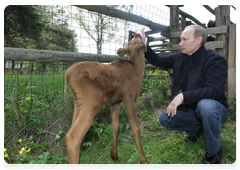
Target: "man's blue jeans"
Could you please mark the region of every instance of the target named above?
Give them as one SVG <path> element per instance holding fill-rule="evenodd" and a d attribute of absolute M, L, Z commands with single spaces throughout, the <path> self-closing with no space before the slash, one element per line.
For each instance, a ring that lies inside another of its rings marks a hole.
<path fill-rule="evenodd" d="M 221 124 L 225 123 L 227 121 L 229 114 L 229 110 L 225 106 L 218 102 L 214 100 L 210 99 L 204 99 L 200 101 L 199 102 L 195 111 L 197 112 L 195 112 L 189 108 L 187 112 L 182 111 L 178 110 L 176 115 L 174 117 L 170 116 L 166 113 L 166 111 L 159 115 L 159 121 L 162 126 L 168 129 L 174 130 L 185 131 L 191 136 L 195 136 L 200 129 L 201 125 L 203 126 L 203 131 L 205 139 L 207 151 L 210 154 L 215 154 L 220 150 L 221 144 L 221 138 L 220 134 L 221 132 L 220 127 L 221 129 Z"/>

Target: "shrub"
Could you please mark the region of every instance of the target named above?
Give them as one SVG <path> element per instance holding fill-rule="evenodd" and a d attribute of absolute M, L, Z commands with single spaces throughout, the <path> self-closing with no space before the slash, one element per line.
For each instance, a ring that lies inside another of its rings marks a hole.
<path fill-rule="evenodd" d="M 164 97 L 162 93 L 158 90 L 154 89 L 156 90 L 153 90 L 152 92 L 145 94 L 145 96 L 143 98 L 142 102 L 143 106 L 147 109 L 152 109 L 161 107 L 161 106 L 164 102 Z"/>

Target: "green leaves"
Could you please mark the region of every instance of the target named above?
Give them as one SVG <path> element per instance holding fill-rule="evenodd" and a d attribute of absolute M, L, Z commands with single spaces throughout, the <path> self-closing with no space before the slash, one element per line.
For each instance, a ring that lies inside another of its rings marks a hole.
<path fill-rule="evenodd" d="M 64 134 L 63 131 L 61 131 L 56 135 L 56 139 L 59 140 L 61 139 Z"/>
<path fill-rule="evenodd" d="M 31 118 L 30 118 L 36 125 L 40 126 L 44 124 L 44 120 L 41 116 L 37 115 L 31 115 Z"/>
<path fill-rule="evenodd" d="M 47 163 L 47 162 L 50 157 L 49 156 L 49 152 L 45 152 L 41 155 L 37 157 L 40 159 L 36 162 L 39 164 L 43 164 Z"/>
<path fill-rule="evenodd" d="M 36 147 L 41 149 L 41 151 L 47 151 L 47 146 L 49 145 L 45 142 L 41 143 L 43 144 L 36 143 Z"/>

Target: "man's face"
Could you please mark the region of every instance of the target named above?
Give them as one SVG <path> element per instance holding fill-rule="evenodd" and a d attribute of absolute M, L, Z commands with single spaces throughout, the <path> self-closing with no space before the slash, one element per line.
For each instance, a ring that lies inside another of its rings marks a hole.
<path fill-rule="evenodd" d="M 192 55 L 194 52 L 198 50 L 201 45 L 202 37 L 200 36 L 196 38 L 195 38 L 193 34 L 194 30 L 194 28 L 189 28 L 185 29 L 182 33 L 180 39 L 181 37 L 181 41 L 179 45 L 181 46 L 182 52 L 183 53 L 188 55 Z"/>

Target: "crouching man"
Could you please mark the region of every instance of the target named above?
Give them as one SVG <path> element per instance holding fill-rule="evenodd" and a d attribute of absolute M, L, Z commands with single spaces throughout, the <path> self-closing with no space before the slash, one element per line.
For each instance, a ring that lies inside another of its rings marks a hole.
<path fill-rule="evenodd" d="M 220 132 L 221 125 L 227 121 L 229 114 L 228 104 L 225 95 L 225 84 L 227 77 L 227 66 L 225 58 L 217 53 L 216 51 L 210 50 L 206 50 L 204 45 L 207 37 L 205 29 L 203 27 L 196 25 L 192 25 L 185 28 L 181 35 L 181 40 L 180 45 L 182 51 L 168 56 L 159 56 L 148 46 L 144 57 L 153 65 L 169 69 L 173 69 L 172 86 L 171 92 L 172 100 L 168 106 L 166 111 L 160 114 L 159 119 L 160 124 L 164 127 L 173 130 L 186 131 L 189 135 L 186 139 L 195 142 L 203 132 L 205 140 L 207 152 L 202 162 L 206 164 L 217 164 L 221 163 L 221 158 L 223 151 L 221 145 L 221 139 Z M 145 40 L 145 35 L 143 31 L 143 40 Z"/>

